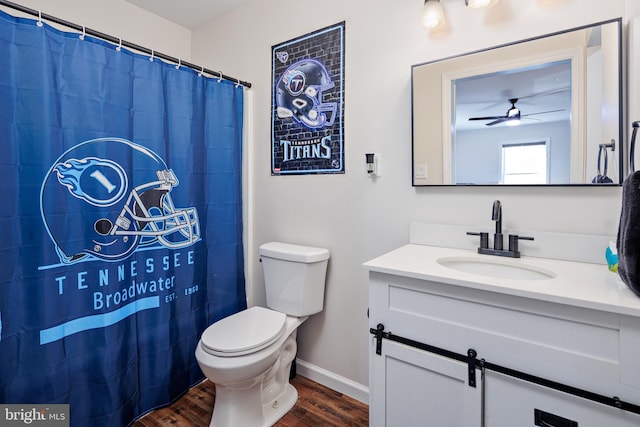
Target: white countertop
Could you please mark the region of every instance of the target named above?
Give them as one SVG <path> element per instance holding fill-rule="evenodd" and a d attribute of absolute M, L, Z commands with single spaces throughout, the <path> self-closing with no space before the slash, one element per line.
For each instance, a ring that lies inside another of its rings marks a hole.
<path fill-rule="evenodd" d="M 479 254 L 474 251 L 413 244 L 408 244 L 365 263 L 364 266 L 371 271 L 412 278 L 439 282 L 459 286 L 587 308 L 640 317 L 640 299 L 618 278 L 617 274 L 610 272 L 605 265 L 522 256 L 518 259 Z M 460 257 L 484 260 L 490 258 L 502 263 L 527 266 L 552 272 L 556 277 L 540 280 L 528 280 L 501 278 L 462 272 L 439 264 L 437 260 L 445 257 Z"/>

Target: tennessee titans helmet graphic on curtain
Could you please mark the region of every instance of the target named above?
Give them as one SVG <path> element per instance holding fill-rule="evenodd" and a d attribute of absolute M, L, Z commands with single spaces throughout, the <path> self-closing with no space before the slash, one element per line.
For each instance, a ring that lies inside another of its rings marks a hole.
<path fill-rule="evenodd" d="M 336 118 L 337 108 L 337 102 L 324 102 L 324 92 L 334 87 L 335 85 L 325 67 L 318 61 L 311 59 L 304 59 L 293 64 L 283 72 L 276 85 L 276 111 L 279 118 L 292 118 L 297 122 L 311 129 L 317 129 L 331 126 Z"/>
<path fill-rule="evenodd" d="M 116 138 L 101 138 L 84 142 L 68 150 L 54 163 L 44 179 L 41 192 L 41 213 L 46 228 L 55 246 L 62 263 L 68 264 L 94 258 L 110 261 L 116 261 L 129 257 L 138 247 L 159 246 L 175 249 L 192 245 L 200 239 L 200 228 L 196 208 L 176 208 L 170 194 L 180 183 L 174 173 L 155 152 L 127 140 Z"/>

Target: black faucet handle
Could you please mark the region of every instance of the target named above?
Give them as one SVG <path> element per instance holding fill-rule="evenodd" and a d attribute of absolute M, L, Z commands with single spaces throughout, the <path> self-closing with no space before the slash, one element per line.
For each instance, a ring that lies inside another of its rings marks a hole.
<path fill-rule="evenodd" d="M 523 236 L 515 235 L 509 235 L 509 250 L 510 252 L 519 253 L 519 249 L 518 240 L 528 240 L 532 241 L 535 239 L 532 237 Z"/>
<path fill-rule="evenodd" d="M 465 234 L 469 235 L 480 236 L 480 248 L 484 249 L 488 248 L 489 242 L 489 233 L 487 232 L 468 232 Z"/>

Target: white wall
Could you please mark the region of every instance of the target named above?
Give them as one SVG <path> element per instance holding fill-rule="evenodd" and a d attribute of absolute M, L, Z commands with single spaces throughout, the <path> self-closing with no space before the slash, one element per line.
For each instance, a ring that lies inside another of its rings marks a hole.
<path fill-rule="evenodd" d="M 70 22 L 81 25 L 168 55 L 190 61 L 191 51 L 191 31 L 156 15 L 150 13 L 123 0 L 111 0 L 107 1 L 91 0 L 14 0 L 15 3 Z M 0 7 L 4 11 L 15 16 L 26 16 L 33 19 L 30 15 L 21 15 L 17 10 Z M 66 31 L 73 31 L 64 27 L 58 27 Z"/>
<path fill-rule="evenodd" d="M 462 0 L 442 0 L 450 24 L 447 32 L 432 36 L 417 24 L 423 0 L 340 0 L 284 2 L 280 0 L 253 0 L 210 23 L 191 32 L 159 17 L 153 16 L 122 0 L 108 2 L 72 0 L 20 0 L 22 4 L 172 55 L 181 57 L 254 83 L 249 91 L 248 140 L 247 246 L 248 292 L 251 303 L 264 303 L 262 275 L 256 254 L 260 244 L 274 239 L 328 247 L 331 255 L 324 312 L 312 317 L 301 328 L 299 336 L 299 358 L 366 387 L 368 380 L 367 272 L 360 266 L 364 261 L 407 243 L 410 220 L 457 225 L 490 226 L 490 208 L 494 198 L 503 201 L 505 228 L 616 235 L 621 189 L 617 188 L 411 188 L 411 150 L 410 65 L 623 15 L 625 20 L 640 13 L 638 0 L 611 0 L 604 2 L 577 0 L 502 0 L 492 11 L 467 11 Z M 327 176 L 270 176 L 270 130 L 271 46 L 345 19 L 346 23 L 346 174 Z M 364 152 L 380 152 L 383 176 L 374 182 L 364 173 Z"/>
<path fill-rule="evenodd" d="M 253 0 L 193 32 L 193 60 L 217 68 L 252 83 L 251 127 L 249 185 L 248 259 L 250 302 L 264 304 L 262 276 L 256 254 L 259 244 L 273 239 L 327 247 L 332 251 L 324 312 L 309 319 L 299 331 L 299 358 L 355 382 L 368 385 L 367 356 L 369 337 L 366 313 L 368 302 L 367 273 L 361 265 L 366 260 L 407 243 L 409 221 L 490 226 L 490 209 L 494 198 L 503 201 L 505 228 L 616 235 L 620 201 L 620 188 L 411 188 L 411 145 L 410 65 L 620 16 L 627 18 L 640 12 L 637 0 L 612 0 L 605 2 L 577 0 L 502 0 L 492 11 L 466 11 L 463 0 L 441 0 L 449 21 L 448 33 L 431 35 L 417 24 L 423 0 L 340 0 L 283 2 L 276 0 Z M 345 175 L 270 177 L 271 46 L 343 20 L 346 21 Z M 364 152 L 381 153 L 382 177 L 374 182 L 364 173 Z"/>

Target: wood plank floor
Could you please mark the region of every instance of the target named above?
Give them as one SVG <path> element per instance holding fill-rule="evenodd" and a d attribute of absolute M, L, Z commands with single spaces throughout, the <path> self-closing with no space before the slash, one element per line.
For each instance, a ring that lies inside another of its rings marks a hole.
<path fill-rule="evenodd" d="M 299 396 L 296 406 L 274 425 L 277 427 L 362 426 L 368 426 L 368 405 L 360 402 L 299 375 L 290 382 L 297 388 Z M 167 407 L 151 412 L 131 425 L 131 427 L 162 427 L 166 426 L 195 427 L 205 427 L 209 426 L 215 398 L 215 386 L 208 380 L 195 386 L 175 403 Z"/>

